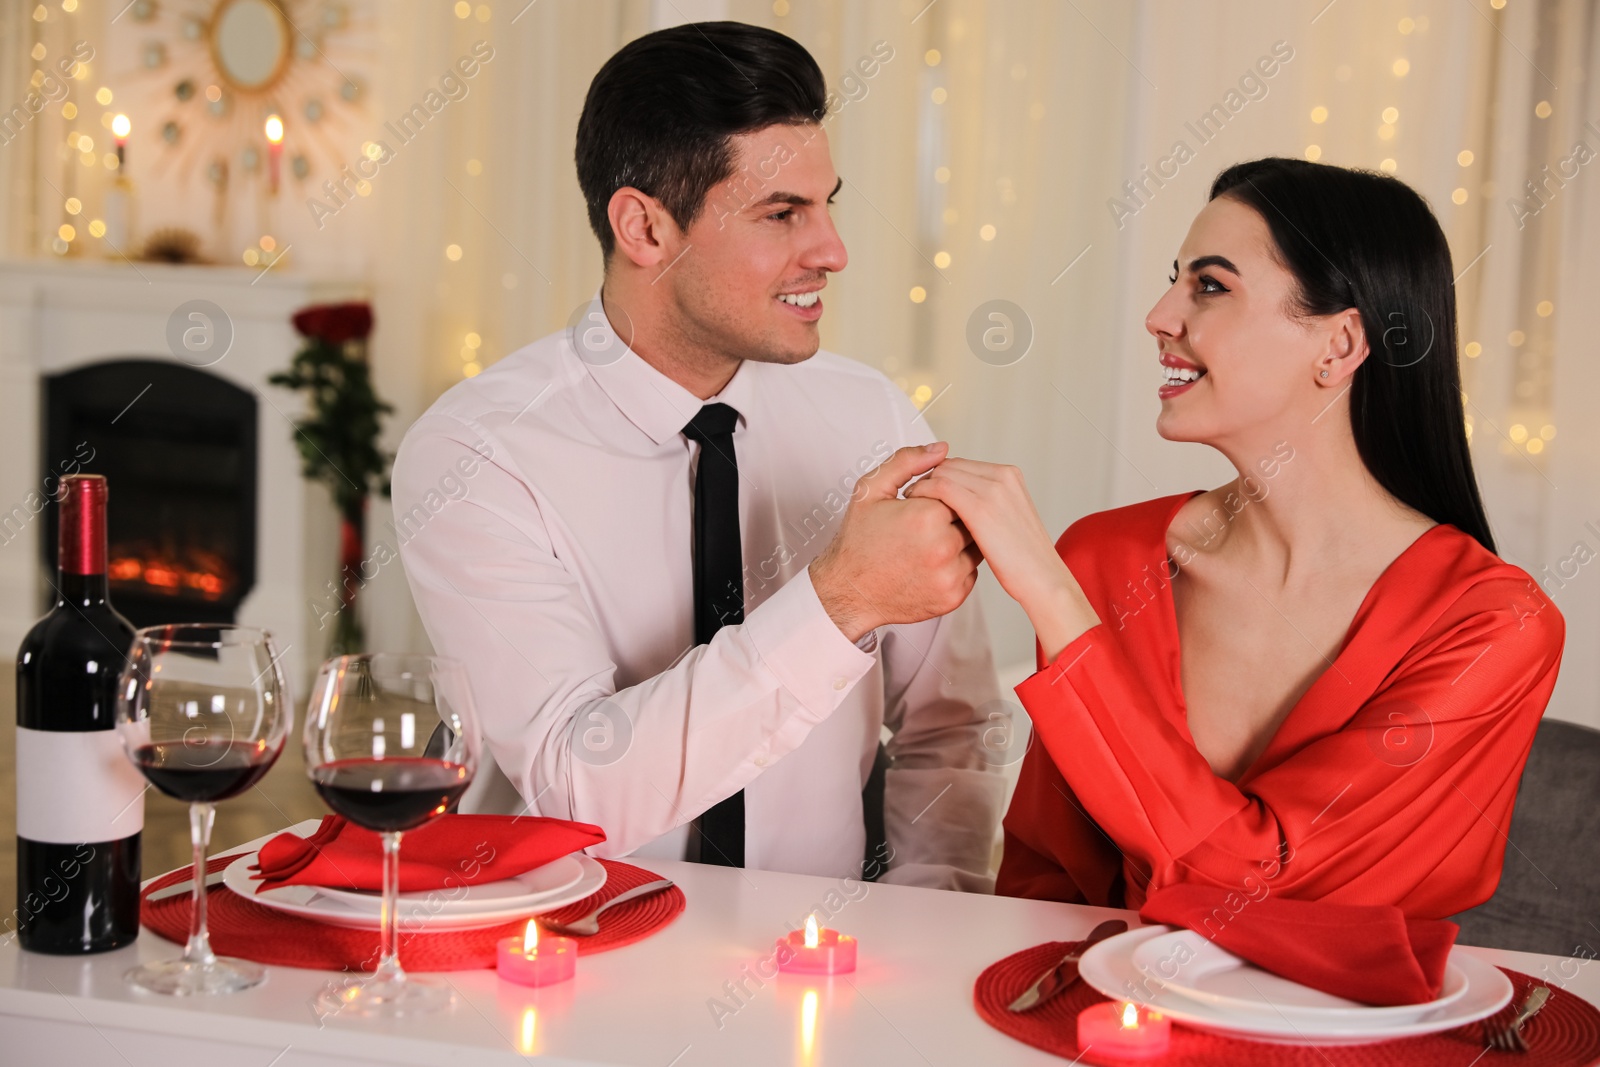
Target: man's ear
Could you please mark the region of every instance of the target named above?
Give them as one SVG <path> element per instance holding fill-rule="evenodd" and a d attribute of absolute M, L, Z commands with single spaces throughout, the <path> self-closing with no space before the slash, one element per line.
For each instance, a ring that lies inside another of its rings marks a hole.
<path fill-rule="evenodd" d="M 1327 346 L 1316 362 L 1317 385 L 1343 387 L 1370 354 L 1367 337 L 1358 308 L 1348 308 L 1324 319 Z"/>
<path fill-rule="evenodd" d="M 630 186 L 625 186 L 615 191 L 608 204 L 608 218 L 613 234 L 616 251 L 637 266 L 646 267 L 657 265 L 669 258 L 668 249 L 681 241 L 682 236 L 675 222 L 659 201 Z"/>

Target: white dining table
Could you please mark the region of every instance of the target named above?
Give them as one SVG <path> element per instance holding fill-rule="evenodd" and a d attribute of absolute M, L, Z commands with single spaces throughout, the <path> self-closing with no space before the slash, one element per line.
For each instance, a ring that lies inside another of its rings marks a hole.
<path fill-rule="evenodd" d="M 456 1003 L 440 1014 L 388 1021 L 318 1016 L 314 1000 L 340 973 L 273 966 L 264 985 L 239 994 L 199 998 L 162 997 L 124 985 L 122 974 L 139 962 L 174 957 L 181 947 L 145 930 L 134 944 L 112 953 L 70 958 L 21 952 L 14 940 L 0 948 L 0 1064 L 53 1067 L 101 1064 L 137 1067 L 312 1067 L 372 1063 L 435 1066 L 451 1064 L 629 1065 L 633 1067 L 696 1067 L 700 1065 L 995 1065 L 1068 1063 L 994 1031 L 973 1009 L 973 982 L 990 963 L 1041 941 L 1078 939 L 1106 917 L 1139 922 L 1133 912 L 677 862 L 646 864 L 682 887 L 688 907 L 674 922 L 642 942 L 580 958 L 575 980 L 539 990 L 502 982 L 491 969 L 425 975 L 455 988 Z M 828 925 L 859 939 L 859 965 L 855 973 L 821 978 L 784 974 L 765 979 L 776 941 L 815 908 L 829 909 Z M 1600 970 L 1579 959 L 1475 948 L 1474 953 L 1600 1003 Z"/>

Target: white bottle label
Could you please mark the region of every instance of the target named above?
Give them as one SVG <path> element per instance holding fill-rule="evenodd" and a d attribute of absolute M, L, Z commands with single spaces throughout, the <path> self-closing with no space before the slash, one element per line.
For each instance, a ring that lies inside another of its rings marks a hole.
<path fill-rule="evenodd" d="M 60 844 L 96 843 L 123 839 L 143 829 L 145 779 L 129 759 L 115 729 L 74 732 L 35 730 L 18 726 L 16 743 L 17 835 L 31 841 Z"/>

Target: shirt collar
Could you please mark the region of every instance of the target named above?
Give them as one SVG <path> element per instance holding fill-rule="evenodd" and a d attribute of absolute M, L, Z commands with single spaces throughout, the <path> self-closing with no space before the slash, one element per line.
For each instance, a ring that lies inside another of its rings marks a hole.
<path fill-rule="evenodd" d="M 565 342 L 584 362 L 594 380 L 624 415 L 658 445 L 675 438 L 706 403 L 723 402 L 740 412 L 740 423 L 745 425 L 753 394 L 753 374 L 749 372 L 750 362 L 745 360 L 724 388 L 715 396 L 704 402 L 643 359 L 619 336 L 608 319 L 597 290 L 582 320 L 568 332 Z M 574 336 L 582 330 L 582 351 Z M 584 352 L 595 353 L 591 358 L 584 358 Z"/>

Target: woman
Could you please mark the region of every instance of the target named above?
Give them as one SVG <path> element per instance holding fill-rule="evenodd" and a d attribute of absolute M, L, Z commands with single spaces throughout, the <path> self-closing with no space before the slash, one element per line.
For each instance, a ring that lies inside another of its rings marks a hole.
<path fill-rule="evenodd" d="M 1451 261 L 1445 238 L 1423 199 L 1387 176 L 1286 159 L 1263 159 L 1224 170 L 1181 247 L 1170 288 L 1146 317 L 1166 377 L 1156 429 L 1165 439 L 1206 443 L 1230 459 L 1240 477 L 1226 485 L 1086 516 L 1052 544 L 1015 469 L 951 458 L 907 492 L 941 499 L 963 520 L 1005 590 L 1024 607 L 1038 635 L 1040 671 L 1016 688 L 1036 730 L 1008 816 L 997 893 L 1137 908 L 1152 889 L 1185 882 L 1306 899 L 1399 905 L 1411 917 L 1445 917 L 1488 899 L 1498 882 L 1517 781 L 1557 675 L 1564 633 L 1563 618 L 1527 574 L 1497 558 L 1469 459 L 1460 392 Z"/>

